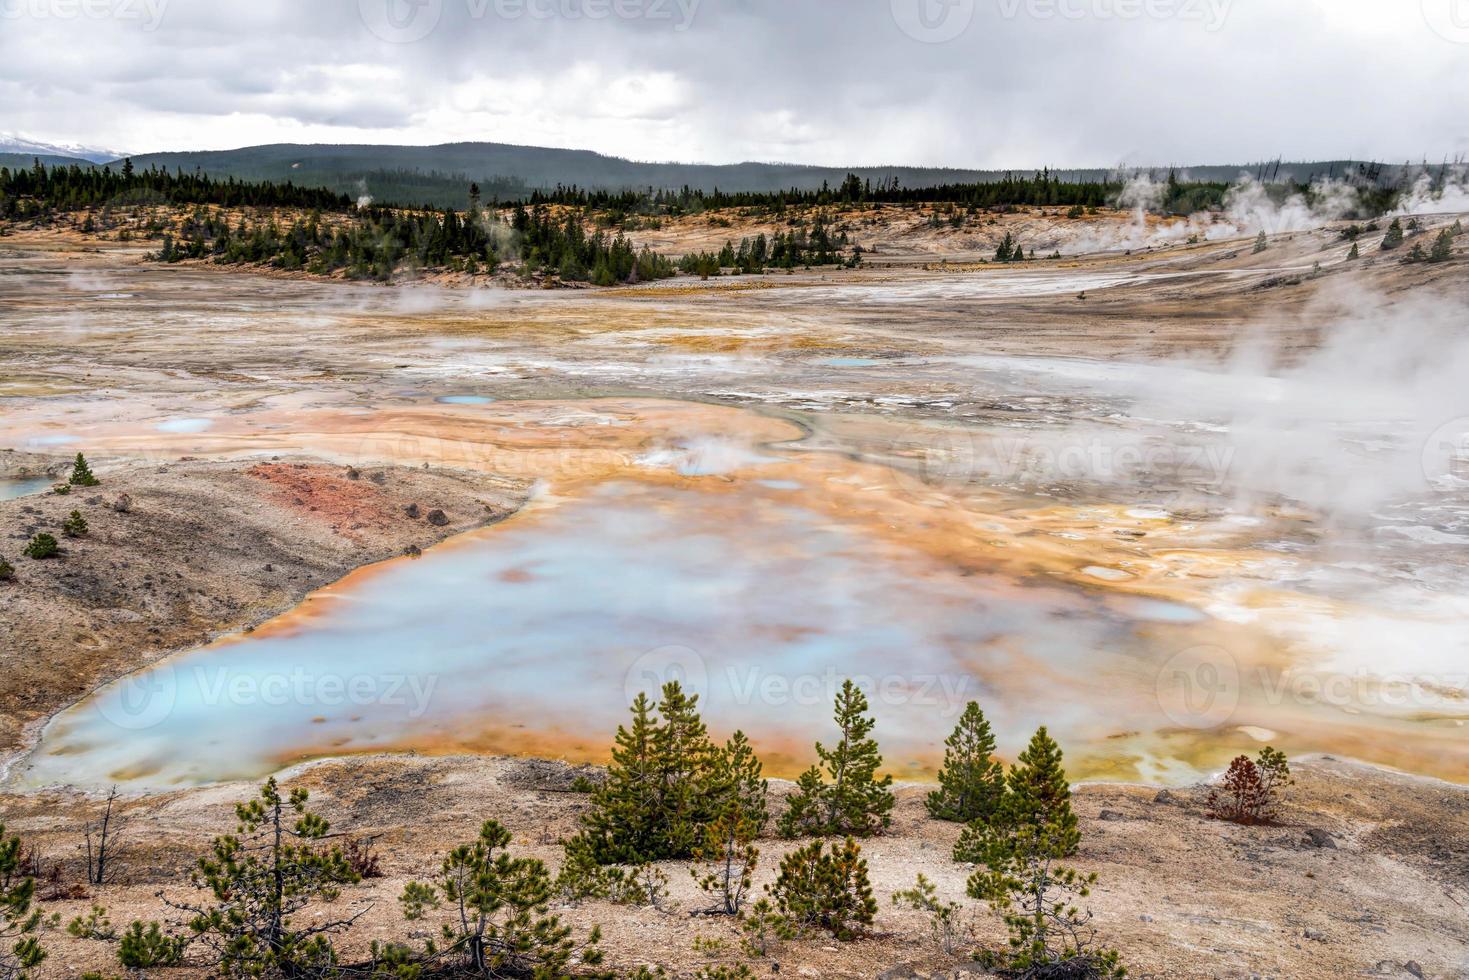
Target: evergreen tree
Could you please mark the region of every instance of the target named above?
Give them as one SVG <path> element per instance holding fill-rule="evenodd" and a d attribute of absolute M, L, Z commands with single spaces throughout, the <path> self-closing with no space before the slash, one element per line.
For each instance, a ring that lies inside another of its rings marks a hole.
<path fill-rule="evenodd" d="M 1268 240 L 1265 232 L 1262 230 L 1257 237 L 1253 249 L 1253 254 L 1258 254 L 1268 249 Z"/>
<path fill-rule="evenodd" d="M 328 903 L 336 899 L 342 886 L 359 880 L 338 847 L 322 845 L 330 829 L 328 822 L 307 809 L 308 791 L 298 788 L 284 795 L 273 777 L 265 782 L 256 798 L 236 805 L 239 833 L 215 838 L 210 853 L 200 859 L 192 882 L 213 896 L 214 905 L 166 902 L 171 908 L 190 914 L 189 926 L 196 939 L 215 953 L 221 972 L 231 976 L 282 975 L 292 977 L 327 972 L 336 961 L 329 935 L 347 929 L 361 913 L 343 919 L 320 913 L 304 914 L 316 902 Z"/>
<path fill-rule="evenodd" d="M 75 459 L 72 473 L 68 483 L 73 486 L 92 487 L 100 485 L 100 481 L 93 474 L 83 454 L 79 452 Z"/>
<path fill-rule="evenodd" d="M 782 860 L 778 880 L 768 888 L 782 916 L 797 928 L 818 928 L 843 941 L 854 939 L 859 927 L 872 925 L 877 908 L 869 880 L 866 861 L 861 858 L 861 849 L 850 836 L 840 845 L 833 843 L 829 853 L 824 853 L 824 842 L 818 841 L 792 851 Z"/>
<path fill-rule="evenodd" d="M 42 532 L 35 535 L 23 550 L 25 556 L 35 560 L 47 559 L 57 555 L 60 551 L 59 544 L 54 536 L 48 533 Z"/>
<path fill-rule="evenodd" d="M 780 822 L 780 832 L 787 837 L 806 835 L 842 835 L 865 836 L 882 832 L 889 826 L 894 799 L 891 789 L 892 775 L 876 777 L 882 761 L 877 742 L 868 737 L 876 722 L 865 715 L 869 705 L 865 696 L 850 680 L 845 681 L 835 703 L 835 717 L 841 738 L 830 751 L 818 742 L 815 747 L 820 763 L 807 770 L 798 781 L 798 790 L 789 800 L 787 810 Z"/>
<path fill-rule="evenodd" d="M 1394 218 L 1390 224 L 1381 245 L 1382 250 L 1391 250 L 1400 247 L 1404 240 L 1404 230 L 1400 219 Z"/>
<path fill-rule="evenodd" d="M 1018 246 L 1014 243 L 1013 235 L 1007 231 L 996 251 L 994 259 L 998 262 L 1004 263 L 1012 261 L 1014 252 Z"/>
<path fill-rule="evenodd" d="M 1346 257 L 1349 260 L 1356 260 L 1360 258 L 1360 254 L 1359 245 L 1354 241 Z"/>
<path fill-rule="evenodd" d="M 1435 263 L 1447 261 L 1451 258 L 1454 234 L 1448 229 L 1444 229 L 1436 238 L 1428 257 L 1428 261 Z"/>
<path fill-rule="evenodd" d="M 583 817 L 583 846 L 601 864 L 636 864 L 665 859 L 689 857 L 704 841 L 704 828 L 724 813 L 727 804 L 736 799 L 748 817 L 763 822 L 764 788 L 758 761 L 742 735 L 730 740 L 730 750 L 722 751 L 710 740 L 697 709 L 697 696 L 686 695 L 676 681 L 664 686 L 656 714 L 646 695 L 641 693 L 632 706 L 632 726 L 618 729 L 606 780 L 592 795 L 590 810 Z"/>
<path fill-rule="evenodd" d="M 429 909 L 448 904 L 451 919 L 442 926 L 443 949 L 432 943 L 417 958 L 399 946 L 394 958 L 407 965 L 452 963 L 457 974 L 486 978 L 513 977 L 568 978 L 574 960 L 591 967 L 601 962 L 600 931 L 594 928 L 585 945 L 579 947 L 571 937 L 571 928 L 547 912 L 554 887 L 545 863 L 533 858 L 511 858 L 507 850 L 512 835 L 499 822 L 486 820 L 476 841 L 454 848 L 444 860 L 440 878 L 432 883 L 410 882 L 399 900 L 409 921 L 422 919 Z M 397 976 L 423 975 L 399 968 Z"/>
<path fill-rule="evenodd" d="M 1003 799 L 989 821 L 971 823 L 961 835 L 955 847 L 954 860 L 963 863 L 976 863 L 981 860 L 985 842 L 995 834 L 1019 827 L 1044 826 L 1049 839 L 1062 847 L 1060 857 L 1075 854 L 1080 840 L 1078 821 L 1071 807 L 1070 788 L 1064 773 L 1060 748 L 1042 726 L 1009 772 Z"/>
<path fill-rule="evenodd" d="M 34 877 L 26 873 L 27 863 L 21 840 L 17 835 L 6 835 L 4 823 L 0 823 L 0 976 L 13 980 L 26 980 L 32 970 L 46 958 L 47 953 L 41 946 L 37 937 L 46 922 L 39 911 L 33 908 L 36 885 Z"/>
<path fill-rule="evenodd" d="M 755 837 L 762 833 L 769 818 L 768 807 L 768 781 L 762 776 L 763 768 L 744 732 L 736 730 L 715 760 L 713 782 L 722 799 L 721 811 L 734 807 L 741 817 L 753 826 Z"/>
<path fill-rule="evenodd" d="M 993 758 L 996 746 L 991 727 L 977 702 L 969 702 L 956 728 L 946 741 L 944 764 L 938 775 L 940 788 L 930 793 L 926 800 L 927 811 L 935 819 L 964 823 L 988 820 L 994 815 L 1005 793 L 1005 777 L 1002 765 Z"/>
<path fill-rule="evenodd" d="M 7 560 L 0 556 L 0 581 L 8 581 L 14 578 L 15 571 L 14 566 Z"/>
<path fill-rule="evenodd" d="M 70 538 L 74 538 L 86 535 L 88 531 L 88 525 L 85 519 L 78 510 L 73 510 L 62 526 L 63 533 Z"/>

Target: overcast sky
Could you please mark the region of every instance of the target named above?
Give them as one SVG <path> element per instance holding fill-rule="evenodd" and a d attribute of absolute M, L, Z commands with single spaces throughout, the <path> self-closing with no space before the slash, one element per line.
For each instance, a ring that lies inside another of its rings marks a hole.
<path fill-rule="evenodd" d="M 585 148 L 642 160 L 733 161 L 751 159 L 842 165 L 898 163 L 982 167 L 1244 162 L 1272 156 L 1410 158 L 1469 155 L 1469 0 L 249 0 L 0 0 L 0 132 L 130 151 L 219 148 L 274 142 L 428 143 L 480 140 Z"/>

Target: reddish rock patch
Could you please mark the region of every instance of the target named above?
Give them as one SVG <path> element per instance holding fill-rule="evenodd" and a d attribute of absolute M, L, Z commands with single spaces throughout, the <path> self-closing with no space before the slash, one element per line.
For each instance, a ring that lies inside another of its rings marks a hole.
<path fill-rule="evenodd" d="M 267 482 L 273 489 L 272 496 L 277 503 L 330 525 L 335 532 L 350 538 L 358 537 L 354 532 L 367 528 L 382 529 L 396 516 L 396 508 L 386 494 L 371 483 L 350 479 L 344 470 L 330 467 L 280 463 L 258 464 L 247 470 L 248 475 Z"/>

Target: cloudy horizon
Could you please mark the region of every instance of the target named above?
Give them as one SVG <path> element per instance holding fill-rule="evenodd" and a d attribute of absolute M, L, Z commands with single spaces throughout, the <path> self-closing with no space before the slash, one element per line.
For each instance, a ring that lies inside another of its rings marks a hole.
<path fill-rule="evenodd" d="M 1469 86 L 1469 0 L 1030 0 L 855 0 L 840 7 L 809 0 L 328 0 L 306 7 L 270 0 L 227 11 L 198 0 L 0 0 L 0 129 L 41 142 L 144 152 L 233 148 L 268 143 L 435 143 L 481 141 L 587 149 L 636 160 L 723 163 L 756 160 L 837 166 L 914 165 L 983 169 L 1229 163 L 1266 159 L 1454 160 L 1469 153 L 1469 124 L 1461 103 Z"/>

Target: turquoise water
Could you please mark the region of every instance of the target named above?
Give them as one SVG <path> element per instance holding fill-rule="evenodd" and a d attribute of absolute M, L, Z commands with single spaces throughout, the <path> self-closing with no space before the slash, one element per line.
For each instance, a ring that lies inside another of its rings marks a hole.
<path fill-rule="evenodd" d="M 491 403 L 496 400 L 488 396 L 470 395 L 445 395 L 435 399 L 436 402 L 444 404 L 471 405 L 478 405 Z"/>
<path fill-rule="evenodd" d="M 412 561 L 394 563 L 308 603 L 311 613 L 249 638 L 197 650 L 106 688 L 53 720 L 20 780 L 28 784 L 167 786 L 260 776 L 300 757 L 406 746 L 596 756 L 604 749 L 634 694 L 678 677 L 703 696 L 713 730 L 747 729 L 772 760 L 809 757 L 811 739 L 829 736 L 829 702 L 841 679 L 852 675 L 871 688 L 883 743 L 893 768 L 932 764 L 965 701 L 986 699 L 1004 744 L 1017 749 L 1037 722 L 1040 706 L 991 696 L 1023 676 L 1026 653 L 1045 659 L 1049 671 L 1087 676 L 1103 661 L 1097 647 L 1129 634 L 1118 617 L 1061 590 L 1024 588 L 938 567 L 925 557 L 770 494 L 684 490 L 618 483 L 578 500 L 532 512 Z M 1102 697 L 1088 705 L 1046 710 L 1053 725 L 1103 724 L 1109 708 Z"/>
<path fill-rule="evenodd" d="M 8 500 L 42 492 L 48 489 L 58 480 L 43 477 L 28 479 L 0 479 L 0 500 Z"/>

